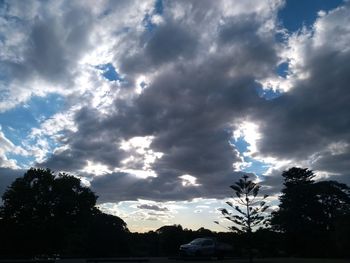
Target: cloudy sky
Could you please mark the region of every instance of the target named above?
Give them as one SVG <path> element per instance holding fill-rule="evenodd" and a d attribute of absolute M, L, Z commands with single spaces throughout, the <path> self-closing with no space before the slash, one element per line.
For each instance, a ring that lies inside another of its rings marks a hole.
<path fill-rule="evenodd" d="M 64 171 L 77 176 L 99 196 L 99 208 L 124 218 L 132 231 L 146 231 L 167 224 L 181 224 L 185 227 L 196 229 L 202 226 L 216 230 L 221 229 L 212 222 L 220 217 L 217 210 L 231 194 L 229 186 L 243 174 L 248 173 L 263 185 L 264 191 L 274 199 L 281 188 L 281 171 L 294 166 L 307 167 L 315 171 L 319 180 L 329 179 L 350 183 L 350 2 L 339 0 L 298 1 L 294 0 L 222 0 L 180 1 L 156 0 L 12 1 L 1 0 L 0 5 L 0 193 L 30 166 L 47 167 L 57 172 Z"/>

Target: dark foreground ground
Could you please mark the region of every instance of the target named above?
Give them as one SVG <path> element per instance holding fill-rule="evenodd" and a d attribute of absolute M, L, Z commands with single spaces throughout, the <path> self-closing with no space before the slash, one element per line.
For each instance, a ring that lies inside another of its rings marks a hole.
<path fill-rule="evenodd" d="M 141 262 L 148 263 L 191 263 L 191 262 L 195 263 L 199 262 L 210 263 L 245 263 L 249 261 L 245 259 L 226 258 L 222 260 L 201 258 L 195 259 L 166 258 L 129 258 L 124 261 L 121 258 L 116 261 L 112 261 L 108 262 L 109 263 L 116 263 L 121 262 L 119 263 L 127 262 L 131 263 L 133 262 L 138 263 L 136 262 L 143 263 Z M 261 263 L 350 263 L 350 259 L 314 259 L 292 258 L 276 258 L 270 259 L 254 259 L 254 262 Z M 99 260 L 94 261 L 90 260 L 86 261 L 85 259 L 62 259 L 55 262 L 58 263 L 107 263 L 107 262 L 103 260 L 99 261 Z"/>
<path fill-rule="evenodd" d="M 127 263 L 125 262 L 134 263 L 191 263 L 191 262 L 195 263 L 199 262 L 208 263 L 246 263 L 249 261 L 245 259 L 228 258 L 221 260 L 216 259 L 200 258 L 185 259 L 179 258 L 162 258 L 129 258 L 121 259 L 123 258 L 113 259 L 88 259 L 90 260 L 82 259 L 62 259 L 54 261 L 49 261 L 41 260 L 37 261 L 7 260 L 0 260 L 0 263 Z M 292 258 L 268 258 L 264 259 L 254 259 L 254 262 L 259 263 L 349 263 L 350 259 L 314 259 Z"/>
<path fill-rule="evenodd" d="M 350 263 L 350 259 L 345 260 L 333 259 L 309 259 L 289 258 L 276 258 L 272 259 L 254 259 L 254 262 L 261 263 Z M 176 259 L 178 260 L 163 258 L 151 258 L 149 262 L 152 263 L 177 263 L 186 262 L 190 263 L 192 262 L 197 263 L 195 262 L 217 263 L 247 263 L 248 261 L 249 260 L 241 259 L 226 259 L 222 260 L 210 259 L 202 259 L 190 260 Z"/>

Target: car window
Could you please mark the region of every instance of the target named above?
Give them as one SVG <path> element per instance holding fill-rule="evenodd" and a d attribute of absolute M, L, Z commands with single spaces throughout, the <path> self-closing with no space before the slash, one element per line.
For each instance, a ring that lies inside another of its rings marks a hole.
<path fill-rule="evenodd" d="M 206 240 L 202 242 L 203 247 L 204 246 L 208 246 L 213 245 L 213 241 L 211 240 Z"/>
<path fill-rule="evenodd" d="M 196 239 L 191 242 L 189 243 L 195 245 L 200 245 L 201 244 L 203 240 L 201 239 Z"/>

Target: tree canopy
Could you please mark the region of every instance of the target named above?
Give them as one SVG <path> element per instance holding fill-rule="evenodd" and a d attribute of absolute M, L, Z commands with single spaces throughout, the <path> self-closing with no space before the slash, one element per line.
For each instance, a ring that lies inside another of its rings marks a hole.
<path fill-rule="evenodd" d="M 3 195 L 3 204 L 0 208 L 0 228 L 2 228 L 4 235 L 1 237 L 6 245 L 2 249 L 9 254 L 14 254 L 32 255 L 46 253 L 62 253 L 81 254 L 85 253 L 88 246 L 87 240 L 89 239 L 88 235 L 94 235 L 96 231 L 93 231 L 94 228 L 102 227 L 111 231 L 116 234 L 127 231 L 126 225 L 124 221 L 117 217 L 106 215 L 101 212 L 95 207 L 97 199 L 97 197 L 88 187 L 82 186 L 79 178 L 63 173 L 56 175 L 49 169 L 37 169 L 31 168 L 25 173 L 23 177 L 18 178 L 11 184 Z"/>
<path fill-rule="evenodd" d="M 314 182 L 313 178 L 315 177 L 314 173 L 309 169 L 293 167 L 282 173 L 284 180 L 284 186 L 280 199 L 279 210 L 272 214 L 272 224 L 276 230 L 282 231 L 287 238 L 289 253 L 294 254 L 306 255 L 312 253 L 319 253 L 320 248 L 324 247 L 323 252 L 327 251 L 331 245 L 331 238 L 332 233 L 335 229 L 337 219 L 343 216 L 350 214 L 350 190 L 348 186 L 334 181 L 322 181 Z"/>
<path fill-rule="evenodd" d="M 59 174 L 56 176 L 48 169 L 30 169 L 25 173 L 23 177 L 18 178 L 12 183 L 3 196 L 3 205 L 1 209 L 1 214 L 3 219 L 21 225 L 27 224 L 29 219 L 32 223 L 39 224 L 43 222 L 62 220 L 71 222 L 69 224 L 78 223 L 87 216 L 92 215 L 96 208 L 95 207 L 97 197 L 89 188 L 82 186 L 78 178 L 64 174 Z"/>

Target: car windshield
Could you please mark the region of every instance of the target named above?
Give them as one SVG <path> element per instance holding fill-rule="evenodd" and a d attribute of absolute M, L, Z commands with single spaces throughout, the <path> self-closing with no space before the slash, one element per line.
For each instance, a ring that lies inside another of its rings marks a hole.
<path fill-rule="evenodd" d="M 197 239 L 196 239 L 190 242 L 190 244 L 195 245 L 199 245 L 203 243 L 205 241 L 209 239 L 199 238 Z"/>

